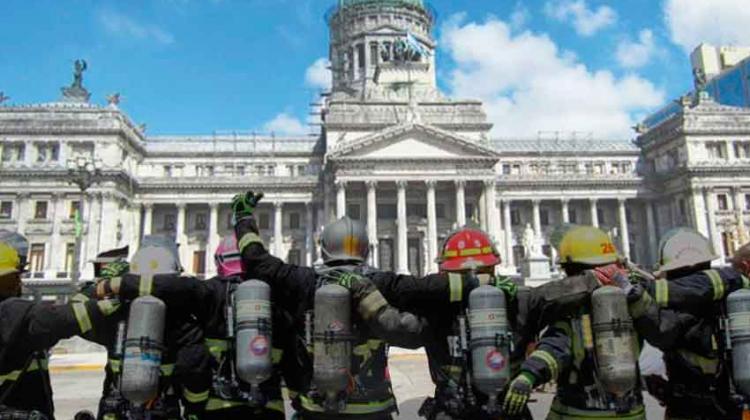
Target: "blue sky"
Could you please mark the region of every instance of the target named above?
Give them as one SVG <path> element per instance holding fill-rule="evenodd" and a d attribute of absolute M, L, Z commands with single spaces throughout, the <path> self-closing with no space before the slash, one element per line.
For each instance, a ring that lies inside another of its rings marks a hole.
<path fill-rule="evenodd" d="M 16 104 L 47 102 L 59 99 L 60 87 L 70 84 L 73 60 L 84 57 L 90 65 L 84 79 L 95 103 L 105 103 L 105 94 L 120 92 L 123 98 L 121 106 L 136 123 L 147 123 L 149 134 L 209 134 L 214 130 L 274 130 L 282 134 L 297 134 L 305 130 L 308 106 L 324 83 L 311 65 L 327 55 L 327 28 L 322 16 L 335 0 L 134 0 L 130 1 L 86 0 L 3 0 L 0 4 L 0 89 Z M 734 30 L 716 33 L 708 14 L 711 1 L 727 4 L 725 23 L 744 11 L 743 0 L 638 0 L 602 2 L 593 0 L 523 1 L 507 0 L 431 1 L 439 16 L 435 34 L 441 48 L 438 53 L 439 85 L 446 94 L 484 99 L 497 136 L 532 136 L 543 130 L 583 131 L 606 137 L 628 137 L 628 126 L 650 110 L 691 88 L 690 66 L 686 51 L 696 39 L 750 44 L 750 34 L 740 18 Z"/>

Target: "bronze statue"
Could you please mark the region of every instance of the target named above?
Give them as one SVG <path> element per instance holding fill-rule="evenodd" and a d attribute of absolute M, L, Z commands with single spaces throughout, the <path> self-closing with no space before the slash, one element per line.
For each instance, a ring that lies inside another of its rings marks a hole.
<path fill-rule="evenodd" d="M 87 70 L 87 64 L 85 60 L 80 59 L 75 61 L 74 66 L 74 78 L 73 82 L 71 86 L 72 87 L 82 88 L 83 76 L 83 72 Z"/>

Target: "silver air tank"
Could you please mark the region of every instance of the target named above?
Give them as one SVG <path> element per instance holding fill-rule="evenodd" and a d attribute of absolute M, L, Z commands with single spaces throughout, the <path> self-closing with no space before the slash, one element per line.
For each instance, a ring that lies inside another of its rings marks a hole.
<path fill-rule="evenodd" d="M 338 411 L 342 408 L 339 402 L 340 395 L 346 391 L 350 374 L 351 352 L 351 345 L 350 338 L 352 333 L 351 316 L 351 293 L 345 288 L 335 284 L 329 284 L 321 287 L 315 292 L 314 311 L 314 327 L 313 340 L 314 368 L 313 381 L 321 395 L 325 397 L 325 408 L 329 411 Z"/>
<path fill-rule="evenodd" d="M 593 321 L 593 330 L 595 345 L 595 350 L 599 379 L 606 391 L 618 397 L 622 397 L 635 388 L 637 381 L 637 360 L 636 349 L 637 345 L 632 320 L 629 314 L 625 293 L 619 287 L 605 286 L 596 290 L 592 293 Z"/>
<path fill-rule="evenodd" d="M 152 296 L 143 296 L 134 300 L 130 306 L 126 338 L 123 351 L 123 359 L 121 379 L 121 393 L 130 402 L 139 405 L 153 399 L 158 395 L 161 372 L 161 364 L 166 311 L 166 306 L 162 300 Z"/>
<path fill-rule="evenodd" d="M 495 407 L 497 397 L 509 380 L 510 372 L 510 341 L 506 307 L 505 293 L 492 286 L 487 285 L 474 289 L 469 296 L 469 309 L 470 347 L 472 356 L 473 378 L 474 386 L 481 392 L 489 397 L 489 407 Z"/>
<path fill-rule="evenodd" d="M 740 394 L 746 397 L 750 397 L 750 290 L 744 289 L 740 289 L 730 294 L 727 298 L 727 313 L 729 321 L 729 334 L 731 342 L 732 354 L 732 371 L 734 384 Z"/>
<path fill-rule="evenodd" d="M 237 373 L 240 379 L 255 388 L 272 376 L 272 336 L 270 288 L 266 283 L 256 280 L 249 280 L 239 285 L 234 293 L 235 360 Z"/>

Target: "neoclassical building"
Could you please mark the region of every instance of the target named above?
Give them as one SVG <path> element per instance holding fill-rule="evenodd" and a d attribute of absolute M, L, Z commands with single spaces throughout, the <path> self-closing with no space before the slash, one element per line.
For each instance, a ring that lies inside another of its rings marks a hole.
<path fill-rule="evenodd" d="M 166 234 L 176 238 L 186 272 L 209 276 L 214 273 L 213 252 L 221 236 L 232 233 L 229 202 L 233 194 L 250 189 L 266 193 L 257 215 L 260 230 L 272 253 L 290 262 L 309 265 L 318 259 L 316 240 L 323 225 L 344 215 L 367 222 L 374 266 L 420 275 L 435 270 L 439 243 L 456 227 L 472 223 L 489 231 L 503 257 L 502 272 L 516 273 L 525 253 L 522 237 L 532 228 L 539 248 L 554 261 L 555 253 L 549 238 L 556 227 L 564 223 L 594 224 L 610 232 L 624 256 L 648 266 L 655 261 L 658 237 L 673 226 L 692 225 L 711 238 L 723 259 L 741 239 L 750 206 L 750 109 L 724 106 L 701 94 L 682 98 L 639 125 L 636 139 L 611 140 L 558 138 L 498 139 L 490 135 L 491 126 L 480 101 L 445 97 L 437 88 L 432 31 L 435 14 L 419 0 L 343 0 L 328 14 L 333 85 L 321 109 L 321 135 L 314 137 L 283 137 L 236 132 L 191 136 L 149 136 L 117 107 L 116 97 L 106 107 L 90 103 L 79 72 L 58 102 L 0 106 L 0 229 L 16 230 L 30 238 L 30 279 L 69 279 L 75 256 L 74 218 L 82 193 L 69 182 L 68 162 L 80 159 L 95 162 L 102 173 L 84 195 L 82 261 L 85 279 L 93 275 L 88 261 L 101 251 L 129 244 L 133 251 L 145 234 Z"/>

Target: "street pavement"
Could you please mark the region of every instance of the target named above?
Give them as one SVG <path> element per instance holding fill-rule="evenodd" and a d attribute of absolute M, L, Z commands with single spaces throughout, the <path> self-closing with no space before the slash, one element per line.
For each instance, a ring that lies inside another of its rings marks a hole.
<path fill-rule="evenodd" d="M 95 412 L 103 378 L 103 372 L 99 369 L 94 369 L 92 365 L 79 364 L 82 368 L 56 366 L 52 363 L 52 383 L 54 392 L 56 409 L 56 419 L 61 420 L 67 420 L 72 419 L 75 412 L 82 409 L 86 409 Z M 392 379 L 399 404 L 400 413 L 397 419 L 418 419 L 417 412 L 424 398 L 432 394 L 433 390 L 424 354 L 420 352 L 404 352 L 391 356 L 390 362 Z M 536 401 L 530 405 L 534 419 L 544 419 L 552 399 L 552 394 L 536 392 L 532 398 Z M 647 396 L 647 409 L 648 419 L 663 419 L 663 410 L 654 400 Z M 287 413 L 292 413 L 288 407 Z"/>

